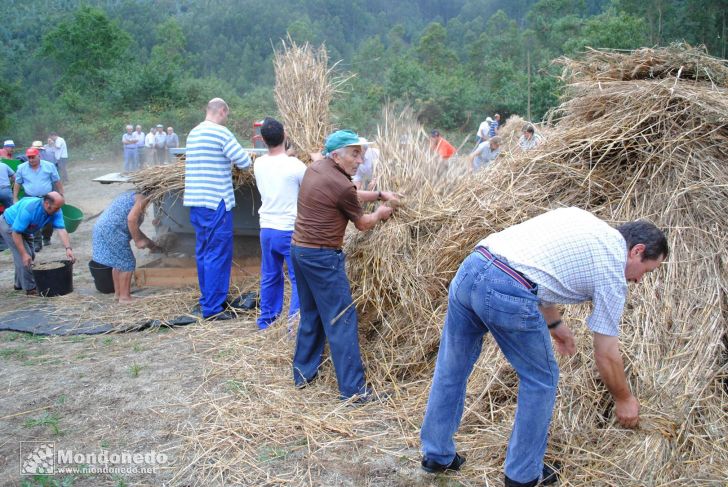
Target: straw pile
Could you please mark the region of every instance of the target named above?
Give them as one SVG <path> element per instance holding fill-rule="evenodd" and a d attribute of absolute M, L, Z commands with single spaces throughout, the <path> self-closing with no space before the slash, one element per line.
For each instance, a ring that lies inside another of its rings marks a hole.
<path fill-rule="evenodd" d="M 349 78 L 334 75 L 337 62 L 329 68 L 327 51 L 323 45 L 317 49 L 308 44 L 299 45 L 289 37 L 281 42 L 281 48 L 275 51 L 274 64 L 276 80 L 274 91 L 275 99 L 288 137 L 302 161 L 307 164 L 311 162 L 309 154 L 321 150 L 324 139 L 333 129 L 329 113 L 329 107 L 335 95 Z"/>
<path fill-rule="evenodd" d="M 214 369 L 235 384 L 232 390 L 214 390 L 204 399 L 209 408 L 203 426 L 188 431 L 190 463 L 177 480 L 194 471 L 206 482 L 276 484 L 377 483 L 383 472 L 396 472 L 393 484 L 409 485 L 423 481 L 417 469 L 418 429 L 423 416 L 447 300 L 447 286 L 461 261 L 484 236 L 556 207 L 580 206 L 613 223 L 646 217 L 668 231 L 671 253 L 669 262 L 632 289 L 622 321 L 621 342 L 629 383 L 642 405 L 642 429 L 627 432 L 615 425 L 612 401 L 596 371 L 585 321 L 590 306 L 569 306 L 564 319 L 577 334 L 577 355 L 560 362 L 562 374 L 546 458 L 564 462 L 563 485 L 722 485 L 728 466 L 728 390 L 726 298 L 728 275 L 725 254 L 728 226 L 724 215 L 728 192 L 725 146 L 728 142 L 728 91 L 715 84 L 728 74 L 725 64 L 693 49 L 677 56 L 672 48 L 652 51 L 651 59 L 660 59 L 660 78 L 644 78 L 645 71 L 633 68 L 644 63 L 645 49 L 632 54 L 591 51 L 580 61 L 563 60 L 569 85 L 564 103 L 553 113 L 554 133 L 539 150 L 505 157 L 489 168 L 469 178 L 439 171 L 416 124 L 405 115 L 386 115 L 378 140 L 382 156 L 378 178 L 381 187 L 406 193 L 405 204 L 392 220 L 365 234 L 352 232 L 347 238 L 349 274 L 360 318 L 361 344 L 371 383 L 393 394 L 389 402 L 351 410 L 338 403 L 331 363 L 324 363 L 318 382 L 299 392 L 292 388 L 290 365 L 292 347 L 281 326 L 266 334 L 230 340 L 222 345 L 234 358 L 216 361 Z M 463 422 L 455 441 L 469 460 L 458 480 L 468 485 L 500 481 L 517 391 L 516 376 L 488 336 L 470 381 Z M 697 66 L 711 66 L 710 78 L 686 79 L 686 56 Z M 341 471 L 364 460 L 365 471 Z M 606 72 L 621 73 L 619 79 L 603 79 Z M 600 62 L 599 70 L 582 68 Z"/>
<path fill-rule="evenodd" d="M 129 181 L 133 184 L 139 192 L 149 196 L 151 200 L 156 202 L 160 201 L 169 193 L 177 193 L 181 194 L 184 189 L 185 169 L 185 164 L 184 160 L 178 160 L 177 162 L 170 164 L 155 166 L 151 166 L 130 175 Z M 244 186 L 254 186 L 255 182 L 252 170 L 247 169 L 243 170 L 233 166 L 232 176 L 234 189 Z"/>

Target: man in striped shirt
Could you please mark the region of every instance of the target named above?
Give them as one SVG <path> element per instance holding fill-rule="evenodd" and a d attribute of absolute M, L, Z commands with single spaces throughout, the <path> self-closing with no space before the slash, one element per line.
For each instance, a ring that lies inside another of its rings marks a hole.
<path fill-rule="evenodd" d="M 447 314 L 421 434 L 424 456 L 421 467 L 428 472 L 458 470 L 465 460 L 456 453 L 453 437 L 462 417 L 467 380 L 480 353 L 484 335 L 489 332 L 520 378 L 514 427 L 508 445 L 505 466 L 505 487 L 529 487 L 554 483 L 558 477 L 558 465 L 552 468 L 543 464 L 549 426 L 555 401 L 559 374 L 551 344 L 563 355 L 573 355 L 576 351 L 573 332 L 563 322 L 556 304 L 574 304 L 592 300 L 593 310 L 586 323 L 593 335 L 594 359 L 603 381 L 614 398 L 616 418 L 623 427 L 634 428 L 639 424 L 639 403 L 632 393 L 626 378 L 618 341 L 619 325 L 626 298 L 628 282 L 638 283 L 645 273 L 656 270 L 669 253 L 664 233 L 647 221 L 629 222 L 614 228 L 588 212 L 577 208 L 562 208 L 548 212 L 485 238 L 463 262 L 450 285 Z"/>
<path fill-rule="evenodd" d="M 186 146 L 184 205 L 190 207 L 190 219 L 196 233 L 196 256 L 199 284 L 201 293 L 200 306 L 203 318 L 226 319 L 232 318 L 224 309 L 229 287 L 233 253 L 233 226 L 231 209 L 236 205 L 232 183 L 232 163 L 241 169 L 251 166 L 251 159 L 225 125 L 229 114 L 229 107 L 223 99 L 215 98 L 207 104 L 206 119 L 189 133 Z"/>

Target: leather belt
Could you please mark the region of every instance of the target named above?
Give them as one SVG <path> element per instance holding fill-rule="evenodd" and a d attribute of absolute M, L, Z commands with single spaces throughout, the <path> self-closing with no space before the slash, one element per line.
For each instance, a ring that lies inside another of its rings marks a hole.
<path fill-rule="evenodd" d="M 341 250 L 341 247 L 337 247 L 333 246 L 317 244 L 312 244 L 299 242 L 292 240 L 292 245 L 295 245 L 300 247 L 318 249 L 320 249 Z"/>

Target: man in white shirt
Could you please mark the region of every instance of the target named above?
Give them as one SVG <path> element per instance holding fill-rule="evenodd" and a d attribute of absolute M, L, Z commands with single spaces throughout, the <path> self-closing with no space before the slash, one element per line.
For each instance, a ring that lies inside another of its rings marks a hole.
<path fill-rule="evenodd" d="M 299 310 L 299 303 L 293 266 L 290 255 L 291 239 L 296 221 L 298 192 L 306 169 L 305 164 L 297 158 L 288 156 L 285 151 L 285 133 L 282 123 L 272 118 L 266 118 L 261 127 L 261 135 L 269 150 L 268 154 L 257 158 L 254 163 L 254 177 L 263 202 L 259 212 L 260 220 L 261 266 L 260 315 L 257 321 L 259 329 L 265 329 L 276 320 L 282 311 L 284 290 L 283 262 L 286 261 L 291 288 L 291 297 L 288 316 L 290 320 Z"/>
<path fill-rule="evenodd" d="M 68 153 L 66 141 L 55 132 L 51 132 L 50 135 L 53 145 L 54 153 L 62 183 L 68 182 L 67 164 L 68 162 Z"/>
<path fill-rule="evenodd" d="M 358 168 L 355 174 L 352 178 L 357 190 L 373 190 L 376 185 L 376 180 L 374 179 L 374 175 L 379 156 L 379 150 L 373 147 L 363 146 L 364 153 L 363 156 L 363 163 Z"/>
<path fill-rule="evenodd" d="M 145 134 L 142 130 L 142 126 L 137 124 L 135 127 L 134 134 L 137 140 L 137 149 L 136 170 L 143 169 L 145 165 L 145 155 L 144 151 L 145 145 Z"/>
<path fill-rule="evenodd" d="M 154 164 L 154 147 L 155 137 L 157 129 L 155 127 L 151 127 L 149 131 L 146 135 L 144 139 L 144 154 L 145 164 L 150 166 Z"/>
<path fill-rule="evenodd" d="M 630 221 L 615 228 L 586 211 L 574 207 L 553 210 L 484 238 L 463 262 L 450 285 L 447 314 L 421 434 L 423 453 L 422 468 L 429 472 L 458 470 L 465 460 L 456 453 L 453 438 L 462 417 L 467 380 L 480 353 L 483 338 L 489 331 L 520 379 L 514 427 L 509 441 L 504 469 L 506 487 L 528 487 L 551 484 L 558 480 L 558 464 L 553 468 L 543 464 L 549 427 L 556 397 L 559 373 L 551 342 L 561 355 L 573 355 L 576 351 L 573 333 L 563 321 L 557 305 L 593 301 L 593 311 L 586 323 L 593 335 L 594 359 L 603 381 L 615 400 L 615 417 L 623 427 L 634 428 L 639 424 L 639 403 L 630 390 L 619 345 L 619 325 L 627 294 L 627 283 L 639 283 L 644 274 L 656 270 L 669 253 L 665 234 L 650 222 Z"/>
<path fill-rule="evenodd" d="M 156 125 L 157 131 L 154 138 L 154 161 L 156 165 L 164 164 L 166 161 L 166 143 L 167 137 L 164 128 L 161 124 Z"/>
<path fill-rule="evenodd" d="M 481 123 L 477 131 L 476 136 L 476 148 L 483 142 L 487 140 L 491 124 L 493 121 L 491 117 L 487 117 L 486 120 Z"/>

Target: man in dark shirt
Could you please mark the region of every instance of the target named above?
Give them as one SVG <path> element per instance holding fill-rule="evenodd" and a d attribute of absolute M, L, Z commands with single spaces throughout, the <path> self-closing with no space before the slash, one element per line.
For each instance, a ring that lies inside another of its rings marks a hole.
<path fill-rule="evenodd" d="M 351 179 L 362 162 L 363 146 L 367 141 L 351 131 L 339 130 L 329 135 L 325 143 L 324 158 L 311 164 L 304 174 L 298 197 L 296 219 L 291 252 L 300 304 L 300 321 L 293 363 L 294 384 L 301 389 L 316 377 L 321 363 L 325 342 L 328 337 L 331 358 L 335 369 L 341 398 L 345 400 L 354 397 L 357 404 L 377 399 L 372 390 L 366 387 L 359 348 L 357 316 L 345 270 L 345 256 L 341 248 L 347 224 L 351 220 L 359 231 L 366 231 L 374 227 L 379 221 L 388 219 L 393 211 L 392 207 L 382 203 L 373 213 L 364 214 L 360 202 L 387 201 L 398 203 L 398 195 L 392 192 L 370 191 L 358 191 Z"/>

